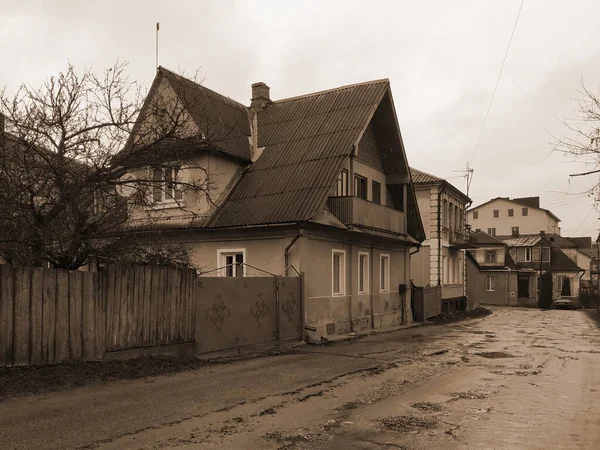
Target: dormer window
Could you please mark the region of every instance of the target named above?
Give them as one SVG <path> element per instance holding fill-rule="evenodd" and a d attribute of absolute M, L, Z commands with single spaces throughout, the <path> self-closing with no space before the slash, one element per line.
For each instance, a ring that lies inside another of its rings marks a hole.
<path fill-rule="evenodd" d="M 177 185 L 177 181 L 179 177 L 179 168 L 174 167 L 170 168 L 153 169 L 153 181 L 152 196 L 153 201 L 155 204 L 176 203 L 183 200 L 183 192 Z"/>

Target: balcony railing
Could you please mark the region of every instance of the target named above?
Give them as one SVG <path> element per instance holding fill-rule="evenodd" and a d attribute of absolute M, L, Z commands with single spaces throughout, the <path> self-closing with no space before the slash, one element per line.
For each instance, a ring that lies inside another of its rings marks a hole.
<path fill-rule="evenodd" d="M 353 196 L 340 196 L 328 198 L 328 205 L 331 212 L 346 226 L 357 226 L 377 230 L 401 234 L 407 234 L 407 225 L 406 214 L 400 211 Z"/>

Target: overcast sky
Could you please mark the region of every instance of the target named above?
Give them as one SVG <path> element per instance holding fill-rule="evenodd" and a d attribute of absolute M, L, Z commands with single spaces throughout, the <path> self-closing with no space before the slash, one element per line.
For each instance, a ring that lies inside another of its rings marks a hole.
<path fill-rule="evenodd" d="M 249 105 L 251 83 L 264 80 L 270 87 L 273 100 L 372 79 L 389 78 L 410 165 L 444 178 L 457 177 L 473 153 L 520 4 L 521 0 L 474 1 L 332 1 L 152 1 L 3 0 L 0 12 L 0 83 L 12 93 L 21 82 L 37 85 L 70 62 L 79 67 L 89 65 L 100 72 L 118 59 L 130 61 L 130 76 L 149 87 L 155 73 L 155 23 L 160 20 L 160 64 L 172 70 L 192 74 L 198 71 L 206 86 Z M 597 235 L 598 213 L 587 195 L 569 195 L 587 190 L 598 178 L 569 180 L 569 174 L 587 168 L 550 151 L 551 135 L 565 130 L 557 118 L 572 117 L 577 103 L 573 100 L 582 80 L 595 91 L 600 83 L 600 2 L 596 0 L 525 0 L 497 93 L 472 166 L 475 170 L 470 195 L 475 205 L 496 197 L 540 196 L 542 205 L 562 219 L 562 235 Z M 464 179 L 455 178 L 450 180 L 465 191 Z"/>

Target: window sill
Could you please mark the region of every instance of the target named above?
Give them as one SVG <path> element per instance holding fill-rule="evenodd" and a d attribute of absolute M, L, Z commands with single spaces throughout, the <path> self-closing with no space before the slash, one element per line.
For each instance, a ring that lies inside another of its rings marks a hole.
<path fill-rule="evenodd" d="M 344 297 L 345 295 L 345 293 L 332 293 L 332 297 Z"/>
<path fill-rule="evenodd" d="M 155 203 L 147 208 L 149 210 L 159 210 L 172 209 L 181 208 L 185 207 L 185 203 L 182 201 L 178 202 L 174 201 L 170 201 L 168 202 L 159 202 Z"/>
<path fill-rule="evenodd" d="M 360 291 L 359 290 L 358 295 L 367 295 L 371 294 L 368 292 L 364 292 Z"/>
<path fill-rule="evenodd" d="M 389 289 L 385 289 L 387 290 L 380 290 L 380 293 L 389 293 L 390 292 Z"/>

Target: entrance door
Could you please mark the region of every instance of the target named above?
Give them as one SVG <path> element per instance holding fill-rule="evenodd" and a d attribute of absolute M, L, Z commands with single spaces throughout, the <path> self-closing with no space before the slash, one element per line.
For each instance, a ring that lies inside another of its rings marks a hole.
<path fill-rule="evenodd" d="M 519 274 L 518 277 L 518 298 L 529 298 L 529 276 L 524 274 Z"/>

